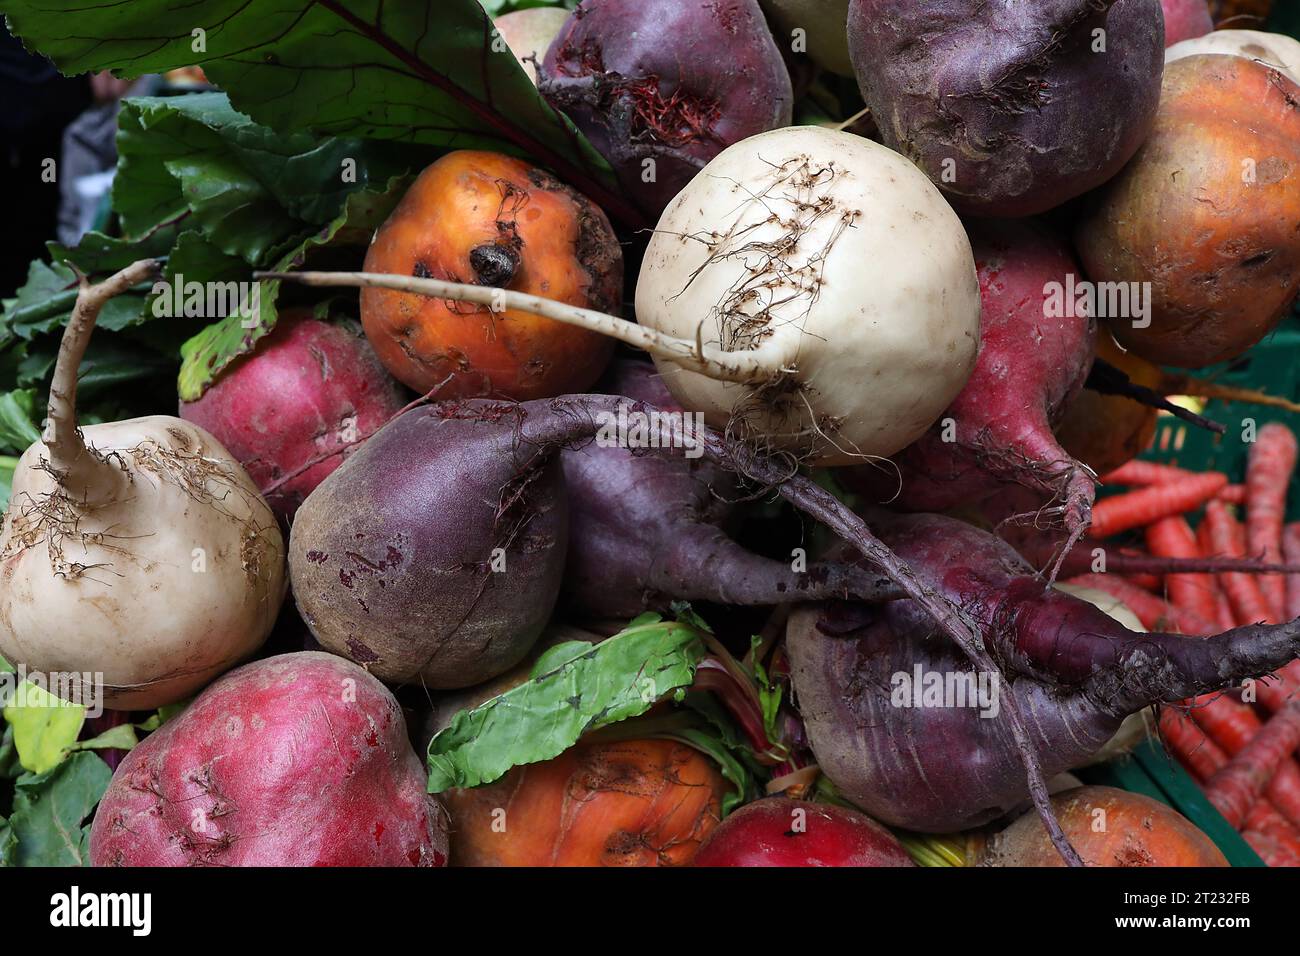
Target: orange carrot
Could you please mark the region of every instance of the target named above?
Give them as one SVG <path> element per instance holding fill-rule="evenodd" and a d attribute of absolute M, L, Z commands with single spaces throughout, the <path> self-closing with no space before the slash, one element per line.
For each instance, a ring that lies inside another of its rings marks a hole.
<path fill-rule="evenodd" d="M 1289 756 L 1300 744 L 1300 700 L 1269 720 L 1238 753 L 1232 756 L 1228 764 L 1207 781 L 1205 790 L 1208 799 L 1233 826 L 1239 829 L 1243 826 L 1251 808 L 1277 774 L 1280 766 L 1295 766 Z"/>
<path fill-rule="evenodd" d="M 1290 868 L 1300 866 L 1300 857 L 1284 848 L 1274 836 L 1254 830 L 1249 829 L 1242 832 L 1242 836 L 1266 865 L 1271 868 Z"/>
<path fill-rule="evenodd" d="M 1242 573 L 1225 573 L 1218 576 L 1221 585 L 1231 604 L 1237 623 L 1241 625 L 1263 622 L 1277 623 L 1254 576 Z M 1211 500 L 1206 506 L 1204 522 L 1212 551 L 1215 555 L 1227 557 L 1244 557 L 1244 533 L 1239 523 L 1223 503 Z"/>
<path fill-rule="evenodd" d="M 1261 800 L 1253 807 L 1248 815 L 1245 825 L 1245 830 L 1258 832 L 1276 841 L 1280 848 L 1300 860 L 1300 830 L 1289 822 L 1267 801 Z M 1296 861 L 1284 865 L 1297 865 Z"/>
<path fill-rule="evenodd" d="M 1160 707 L 1159 726 L 1163 741 L 1178 759 L 1199 782 L 1205 782 L 1229 762 L 1228 754 L 1210 739 L 1194 721 L 1179 709 L 1171 706 Z"/>
<path fill-rule="evenodd" d="M 1201 728 L 1179 708 L 1163 707 L 1160 712 L 1159 725 L 1163 742 L 1198 782 L 1203 783 L 1228 764 L 1230 759 L 1226 751 L 1209 738 Z M 1257 800 L 1247 816 L 1245 827 L 1263 834 L 1300 856 L 1300 831 L 1276 807 L 1270 799 Z"/>
<path fill-rule="evenodd" d="M 1286 597 L 1284 618 L 1291 621 L 1300 618 L 1300 574 L 1288 574 L 1286 578 Z M 1282 544 L 1284 558 L 1289 564 L 1293 561 L 1300 562 L 1300 521 L 1286 525 L 1283 530 Z"/>
<path fill-rule="evenodd" d="M 1216 495 L 1216 499 L 1226 504 L 1245 505 L 1247 501 L 1247 490 L 1245 485 L 1233 484 L 1229 484 Z"/>
<path fill-rule="evenodd" d="M 1246 530 L 1248 551 L 1271 563 L 1279 563 L 1282 559 L 1282 531 L 1285 518 L 1287 493 L 1296 467 L 1298 449 L 1295 434 L 1285 424 L 1269 423 L 1260 429 L 1249 455 L 1246 480 L 1247 492 Z M 1285 581 L 1281 575 L 1262 575 L 1260 585 L 1276 619 L 1281 620 L 1285 603 Z"/>
<path fill-rule="evenodd" d="M 1220 631 L 1230 630 L 1238 625 L 1230 603 L 1217 575 L 1214 578 L 1216 598 L 1216 622 Z M 1213 558 L 1215 554 L 1209 533 L 1209 524 L 1205 521 L 1201 521 L 1196 530 L 1197 543 L 1200 556 L 1206 558 Z"/>
<path fill-rule="evenodd" d="M 1208 501 L 1227 484 L 1228 480 L 1225 474 L 1211 472 L 1160 485 L 1150 486 L 1102 500 L 1094 507 L 1090 535 L 1095 538 L 1102 538 L 1135 528 L 1142 527 L 1162 518 L 1191 511 Z"/>
<path fill-rule="evenodd" d="M 1172 574 L 1165 577 L 1169 600 L 1177 607 L 1195 613 L 1207 621 L 1216 621 L 1219 613 L 1218 587 L 1212 574 Z M 1147 526 L 1145 533 L 1147 548 L 1155 557 L 1174 558 L 1196 558 L 1201 557 L 1195 534 L 1183 516 L 1170 516 Z"/>
<path fill-rule="evenodd" d="M 1178 632 L 1188 634 L 1206 634 L 1215 632 L 1215 626 L 1194 613 L 1174 606 L 1115 574 L 1086 574 L 1069 579 L 1066 583 L 1093 588 L 1104 592 L 1121 601 L 1130 608 L 1146 628 L 1154 630 L 1166 627 Z"/>
<path fill-rule="evenodd" d="M 1143 573 L 1130 573 L 1122 576 L 1135 585 L 1151 592 L 1160 592 L 1163 588 L 1163 583 L 1161 577 L 1155 574 Z"/>
<path fill-rule="evenodd" d="M 1142 486 L 1163 484 L 1188 478 L 1198 473 L 1172 466 L 1134 459 L 1105 475 L 1100 478 L 1102 484 L 1111 485 Z"/>

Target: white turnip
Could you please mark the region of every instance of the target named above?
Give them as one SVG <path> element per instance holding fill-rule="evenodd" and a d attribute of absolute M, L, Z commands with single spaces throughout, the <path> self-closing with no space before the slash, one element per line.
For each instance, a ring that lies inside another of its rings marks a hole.
<path fill-rule="evenodd" d="M 63 339 L 50 393 L 49 417 L 44 439 L 26 450 L 15 472 L 12 497 L 0 533 L 0 655 L 37 673 L 102 674 L 105 707 L 130 710 L 149 709 L 184 698 L 257 649 L 270 633 L 285 593 L 285 548 L 276 520 L 245 471 L 209 433 L 178 418 L 155 416 L 78 428 L 75 415 L 77 371 L 101 307 L 109 299 L 154 275 L 155 263 L 142 260 L 94 287 L 84 281 Z"/>
<path fill-rule="evenodd" d="M 1166 64 L 1200 54 L 1217 54 L 1239 56 L 1260 61 L 1280 71 L 1296 82 L 1300 84 L 1300 40 L 1281 34 L 1250 30 L 1220 30 L 1207 35 L 1181 41 L 1171 46 L 1166 53 Z"/>

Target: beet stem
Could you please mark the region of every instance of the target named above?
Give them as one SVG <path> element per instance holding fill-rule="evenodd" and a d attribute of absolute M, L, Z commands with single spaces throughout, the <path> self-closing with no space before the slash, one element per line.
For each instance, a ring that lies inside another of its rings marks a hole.
<path fill-rule="evenodd" d="M 1226 426 L 1171 403 L 1165 397 L 1154 390 L 1132 382 L 1126 373 L 1098 357 L 1085 386 L 1101 394 L 1125 397 L 1144 405 L 1168 412 L 1189 423 L 1217 434 L 1225 434 Z"/>
<path fill-rule="evenodd" d="M 255 279 L 299 282 L 309 286 L 379 288 L 448 300 L 478 304 L 494 310 L 518 310 L 602 334 L 719 381 L 751 385 L 769 384 L 773 379 L 773 371 L 749 353 L 725 352 L 696 340 L 677 338 L 615 316 L 537 296 L 499 288 L 448 282 L 431 278 L 362 272 L 254 272 Z"/>
<path fill-rule="evenodd" d="M 77 423 L 76 402 L 79 367 L 90 342 L 99 313 L 106 302 L 136 285 L 158 274 L 159 264 L 155 259 L 138 260 L 100 283 L 92 285 L 85 275 L 78 272 L 79 292 L 72 314 L 64 331 L 50 388 L 48 410 L 48 425 L 44 438 L 52 468 L 64 482 L 75 466 L 90 459 Z"/>

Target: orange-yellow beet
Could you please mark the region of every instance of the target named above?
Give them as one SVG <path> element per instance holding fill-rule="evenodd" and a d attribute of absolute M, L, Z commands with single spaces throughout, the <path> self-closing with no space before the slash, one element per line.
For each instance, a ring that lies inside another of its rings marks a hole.
<path fill-rule="evenodd" d="M 376 235 L 365 259 L 365 271 L 500 287 L 615 314 L 620 311 L 623 280 L 622 252 L 606 215 L 585 197 L 547 173 L 520 160 L 491 152 L 459 151 L 446 155 L 423 171 Z M 485 307 L 381 289 L 361 290 L 361 321 L 371 344 L 389 371 L 407 386 L 442 399 L 488 395 L 527 400 L 586 390 L 597 380 L 612 354 L 613 341 L 598 334 L 519 311 L 493 312 Z"/>
<path fill-rule="evenodd" d="M 720 821 L 720 800 L 729 788 L 714 763 L 697 750 L 673 741 L 651 739 L 595 744 L 580 744 L 548 762 L 516 767 L 495 783 L 467 790 L 453 790 L 443 795 L 453 821 L 453 866 L 672 866 L 689 864 L 702 843 Z"/>

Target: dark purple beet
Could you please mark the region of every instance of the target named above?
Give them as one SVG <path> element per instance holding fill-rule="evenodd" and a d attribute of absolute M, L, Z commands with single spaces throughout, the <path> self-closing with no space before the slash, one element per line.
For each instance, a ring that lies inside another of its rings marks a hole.
<path fill-rule="evenodd" d="M 587 443 L 564 451 L 562 460 L 570 502 L 570 544 L 564 584 L 565 600 L 574 614 L 585 619 L 628 618 L 649 609 L 666 610 L 674 600 L 707 601 L 733 606 L 770 605 L 792 601 L 875 594 L 890 589 L 883 577 L 844 563 L 813 562 L 797 572 L 790 561 L 773 560 L 751 552 L 733 540 L 724 528 L 737 517 L 739 492 L 735 477 L 702 457 L 692 460 Z M 597 390 L 622 395 L 665 409 L 675 407 L 653 364 L 629 358 L 616 363 Z"/>
<path fill-rule="evenodd" d="M 557 446 L 520 438 L 525 406 L 504 402 L 476 401 L 420 407 L 406 412 L 369 439 L 309 496 L 298 511 L 290 535 L 289 560 L 293 594 L 300 613 L 323 648 L 359 663 L 382 680 L 444 689 L 472 686 L 502 673 L 521 660 L 546 625 L 558 595 L 567 542 L 568 518 Z"/>
<path fill-rule="evenodd" d="M 1151 129 L 1160 93 L 1164 56 L 1164 32 L 1160 0 L 996 0 L 851 0 L 848 23 L 849 47 L 861 91 L 879 126 L 883 142 L 912 159 L 964 214 L 1015 218 L 1042 213 L 1108 181 L 1134 155 Z"/>
<path fill-rule="evenodd" d="M 553 43 L 539 69 L 539 89 L 551 104 L 567 113 L 614 168 L 627 195 L 649 215 L 657 218 L 673 197 L 712 158 L 729 145 L 755 134 L 791 124 L 793 98 L 790 77 L 756 0 L 582 0 Z"/>
<path fill-rule="evenodd" d="M 1007 543 L 960 521 L 932 515 L 877 517 L 871 525 L 892 550 L 947 599 L 962 606 L 983 633 L 987 649 L 1000 666 L 998 712 L 967 706 L 899 706 L 892 694 L 903 686 L 896 674 L 977 675 L 966 655 L 909 600 L 879 606 L 839 603 L 806 606 L 792 613 L 786 638 L 795 693 L 818 764 L 844 796 L 881 822 L 925 832 L 954 832 L 987 823 L 1012 809 L 1029 795 L 1020 749 L 1010 733 L 1008 692 L 1025 718 L 1046 778 L 1084 763 L 1115 733 L 1124 717 L 1156 702 L 1173 702 L 1265 675 L 1300 655 L 1300 624 L 1243 627 L 1215 637 L 1193 640 L 1181 635 L 1130 632 L 1089 603 L 1050 589 Z"/>

